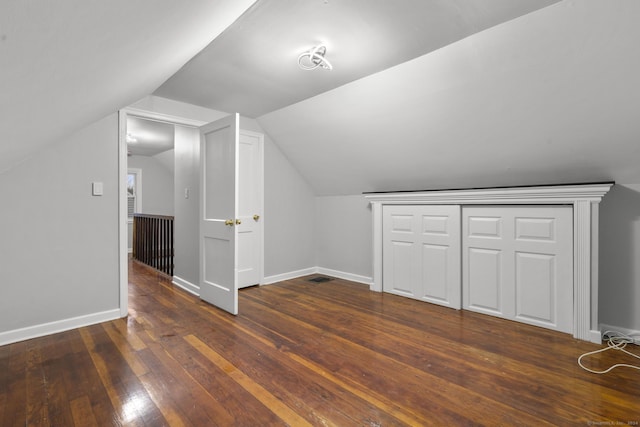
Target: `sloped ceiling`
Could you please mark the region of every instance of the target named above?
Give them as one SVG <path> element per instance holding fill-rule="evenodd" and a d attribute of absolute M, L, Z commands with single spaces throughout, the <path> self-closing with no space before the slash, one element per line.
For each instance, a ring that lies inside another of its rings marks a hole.
<path fill-rule="evenodd" d="M 638 53 L 640 1 L 565 0 L 559 3 L 489 29 L 433 52 L 314 97 L 259 117 L 258 122 L 282 149 L 319 195 L 357 194 L 361 192 L 561 183 L 608 180 L 630 183 L 640 183 L 640 57 Z"/>
<path fill-rule="evenodd" d="M 251 9 L 158 89 L 154 95 L 198 105 L 220 111 L 235 112 L 254 118 L 428 53 L 478 32 L 552 4 L 560 0 L 347 0 L 259 0 Z M 298 55 L 319 44 L 327 47 L 326 57 L 334 67 L 332 71 L 321 70 L 305 71 L 298 67 Z"/>
<path fill-rule="evenodd" d="M 640 1 L 564 0 L 527 0 L 538 6 L 513 13 L 513 9 L 490 25 L 470 24 L 476 34 L 447 40 L 438 49 L 371 75 L 327 77 L 319 69 L 304 76 L 312 90 L 300 98 L 274 98 L 277 102 L 254 111 L 258 121 L 319 195 L 346 194 L 375 191 L 554 183 L 613 179 L 619 182 L 640 183 L 640 83 L 640 57 L 638 53 Z M 253 0 L 192 0 L 188 5 L 170 0 L 123 0 L 79 2 L 70 1 L 12 0 L 0 2 L 0 173 L 46 145 L 153 92 L 213 40 L 226 41 L 225 29 L 253 4 Z M 270 86 L 280 87 L 281 82 L 267 81 L 234 109 L 252 117 L 246 105 L 268 95 Z M 285 33 L 288 28 L 254 25 L 250 29 L 255 39 L 269 39 L 265 34 Z M 249 70 L 259 80 L 261 70 L 269 64 L 258 62 Z M 315 15 L 298 19 L 309 28 L 316 28 Z M 288 55 L 295 58 L 304 40 L 296 40 Z M 334 0 L 309 0 L 327 6 L 348 4 Z M 260 0 L 251 10 L 259 10 L 278 1 Z M 375 43 L 364 45 L 362 52 L 379 53 Z M 231 67 L 242 57 L 217 58 Z M 351 15 L 353 23 L 365 15 L 356 10 Z M 411 35 L 420 34 L 413 25 L 406 29 Z M 387 1 L 370 1 L 370 5 L 389 5 Z M 317 33 L 311 42 L 321 41 L 323 34 Z M 466 4 L 433 0 L 435 4 Z M 508 0 L 494 4 L 525 4 Z M 329 52 L 341 52 L 337 44 Z M 340 19 L 342 27 L 352 21 Z M 204 105 L 222 111 L 219 105 Z"/>
<path fill-rule="evenodd" d="M 254 0 L 191 0 L 187 3 L 170 0 L 47 1 L 41 0 L 9 0 L 0 2 L 0 173 L 7 170 L 39 149 L 151 93 L 233 22 L 253 4 Z"/>

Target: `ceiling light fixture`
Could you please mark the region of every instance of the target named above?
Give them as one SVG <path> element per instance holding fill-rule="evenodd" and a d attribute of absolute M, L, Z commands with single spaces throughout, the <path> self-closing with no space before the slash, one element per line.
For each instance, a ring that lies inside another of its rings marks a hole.
<path fill-rule="evenodd" d="M 320 45 L 309 50 L 301 54 L 298 58 L 298 64 L 301 69 L 306 70 L 312 70 L 318 68 L 318 67 L 329 70 L 332 70 L 332 66 L 328 60 L 324 57 L 326 53 L 326 46 Z"/>

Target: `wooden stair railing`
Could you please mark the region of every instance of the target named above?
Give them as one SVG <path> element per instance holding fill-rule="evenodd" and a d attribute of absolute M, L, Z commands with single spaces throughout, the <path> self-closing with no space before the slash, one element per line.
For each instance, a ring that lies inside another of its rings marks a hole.
<path fill-rule="evenodd" d="M 139 261 L 156 269 L 172 277 L 174 268 L 174 217 L 162 215 L 133 214 L 133 241 L 132 245 L 133 253 L 133 259 Z"/>

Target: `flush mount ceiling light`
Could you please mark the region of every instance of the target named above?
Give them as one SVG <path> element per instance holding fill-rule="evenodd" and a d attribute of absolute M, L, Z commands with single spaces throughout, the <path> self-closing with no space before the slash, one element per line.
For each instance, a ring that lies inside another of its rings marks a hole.
<path fill-rule="evenodd" d="M 332 70 L 332 66 L 328 60 L 324 57 L 326 53 L 326 46 L 320 45 L 309 50 L 301 54 L 298 58 L 298 64 L 301 69 L 306 70 L 312 70 L 318 68 L 318 67 L 329 70 Z"/>

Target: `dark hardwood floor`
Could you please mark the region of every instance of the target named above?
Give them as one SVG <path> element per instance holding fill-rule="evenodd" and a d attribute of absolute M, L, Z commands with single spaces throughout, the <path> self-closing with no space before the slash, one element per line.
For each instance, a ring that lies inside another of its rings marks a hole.
<path fill-rule="evenodd" d="M 234 317 L 201 302 L 144 266 L 130 263 L 130 314 L 128 318 L 0 347 L 0 426 L 99 426 L 122 425 L 147 426 L 253 426 L 286 425 L 294 426 L 497 425 L 638 425 L 640 421 L 640 373 L 623 367 L 603 376 L 586 372 L 576 364 L 577 356 L 600 347 L 575 340 L 567 335 L 464 311 L 457 311 L 386 294 L 370 292 L 366 286 L 338 279 L 317 284 L 301 278 L 272 285 L 245 289 L 240 292 L 240 316 Z M 619 352 L 611 351 L 588 361 L 596 370 L 617 362 L 634 363 Z"/>

